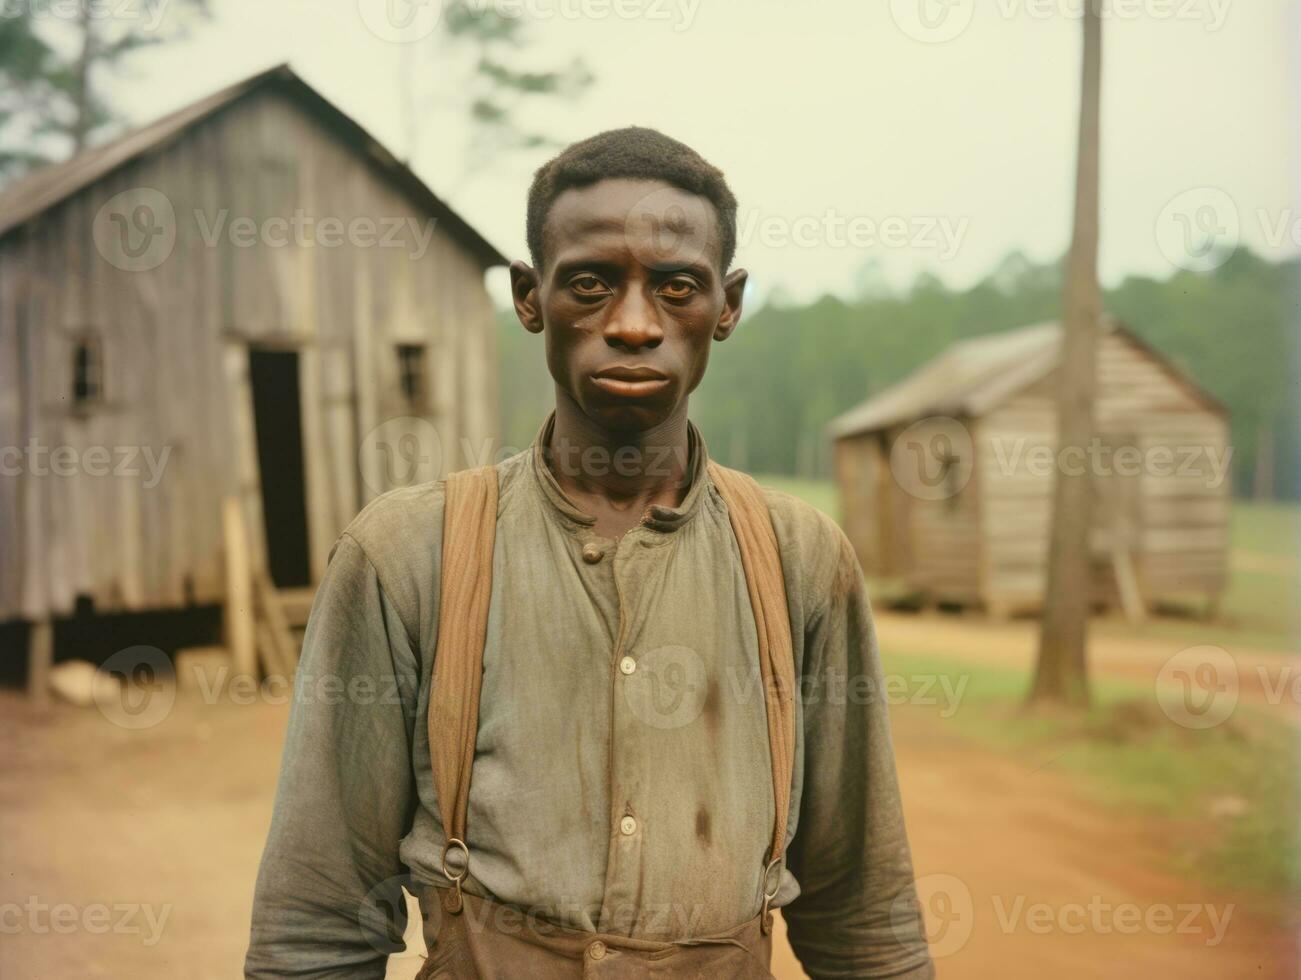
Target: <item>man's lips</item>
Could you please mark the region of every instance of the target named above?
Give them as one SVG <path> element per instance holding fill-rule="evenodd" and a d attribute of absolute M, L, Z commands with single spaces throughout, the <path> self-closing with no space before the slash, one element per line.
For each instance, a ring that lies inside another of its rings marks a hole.
<path fill-rule="evenodd" d="M 669 377 L 649 367 L 617 365 L 597 372 L 591 376 L 594 384 L 607 393 L 623 397 L 644 397 L 658 391 L 670 383 Z"/>

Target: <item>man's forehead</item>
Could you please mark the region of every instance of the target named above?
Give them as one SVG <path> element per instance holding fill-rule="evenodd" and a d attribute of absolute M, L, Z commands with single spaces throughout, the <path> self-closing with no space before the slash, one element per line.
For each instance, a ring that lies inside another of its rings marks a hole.
<path fill-rule="evenodd" d="M 721 251 L 718 214 L 711 200 L 659 180 L 617 179 L 604 180 L 585 186 L 566 189 L 553 202 L 543 229 L 547 251 L 566 250 L 568 246 L 601 243 L 607 246 L 623 242 L 647 264 L 659 265 L 673 258 L 683 263 L 704 255 L 716 261 Z"/>

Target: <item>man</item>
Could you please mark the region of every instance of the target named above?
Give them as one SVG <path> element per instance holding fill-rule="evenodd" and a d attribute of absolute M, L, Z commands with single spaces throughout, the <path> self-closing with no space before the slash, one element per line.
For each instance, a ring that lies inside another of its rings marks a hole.
<path fill-rule="evenodd" d="M 339 538 L 306 635 L 273 825 L 259 876 L 247 976 L 380 977 L 406 920 L 399 885 L 420 895 L 430 955 L 422 976 L 768 976 L 770 908 L 782 908 L 795 952 L 811 977 L 930 977 L 901 813 L 872 622 L 859 567 L 845 536 L 830 519 L 786 494 L 762 492 L 763 523 L 774 531 L 785 600 L 764 607 L 723 486 L 686 411 L 712 349 L 738 326 L 747 275 L 730 267 L 736 240 L 736 203 L 721 173 L 689 148 L 652 130 L 630 127 L 576 143 L 538 171 L 529 194 L 527 227 L 532 263 L 510 266 L 514 306 L 524 328 L 543 337 L 557 405 L 530 449 L 495 466 L 490 573 L 476 726 L 471 731 L 464 839 L 446 832 L 453 807 L 434 790 L 430 733 L 446 720 L 429 702 L 448 692 L 433 684 L 435 648 L 478 613 L 440 603 L 444 541 L 448 489 L 443 482 L 395 491 L 372 503 Z M 771 687 L 757 663 L 774 612 L 795 685 L 792 759 L 786 777 L 778 773 Z M 325 677 L 336 697 L 319 697 Z"/>

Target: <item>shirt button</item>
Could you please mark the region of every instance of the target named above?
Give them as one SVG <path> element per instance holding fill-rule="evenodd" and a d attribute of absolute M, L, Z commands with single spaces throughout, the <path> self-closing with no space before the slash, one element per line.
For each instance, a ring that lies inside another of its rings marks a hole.
<path fill-rule="evenodd" d="M 598 940 L 589 945 L 587 952 L 590 958 L 594 960 L 600 960 L 605 957 L 607 950 L 606 946 L 602 941 Z"/>
<path fill-rule="evenodd" d="M 624 656 L 619 663 L 619 668 L 622 674 L 627 675 L 631 675 L 636 669 L 636 661 L 630 656 Z"/>
<path fill-rule="evenodd" d="M 582 547 L 582 557 L 585 562 L 589 564 L 595 564 L 601 561 L 604 554 L 603 549 L 595 543 L 589 542 Z"/>
<path fill-rule="evenodd" d="M 623 835 L 628 836 L 632 835 L 637 830 L 637 822 L 631 815 L 625 815 L 620 822 L 620 830 Z"/>

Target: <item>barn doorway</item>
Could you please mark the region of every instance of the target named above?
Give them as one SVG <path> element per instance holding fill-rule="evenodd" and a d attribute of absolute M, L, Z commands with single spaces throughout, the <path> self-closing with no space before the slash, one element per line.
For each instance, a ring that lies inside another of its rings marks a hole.
<path fill-rule="evenodd" d="M 268 570 L 273 583 L 281 588 L 311 585 L 306 502 L 306 489 L 299 382 L 299 357 L 297 352 L 251 348 L 249 352 L 250 379 L 261 488 Z"/>

